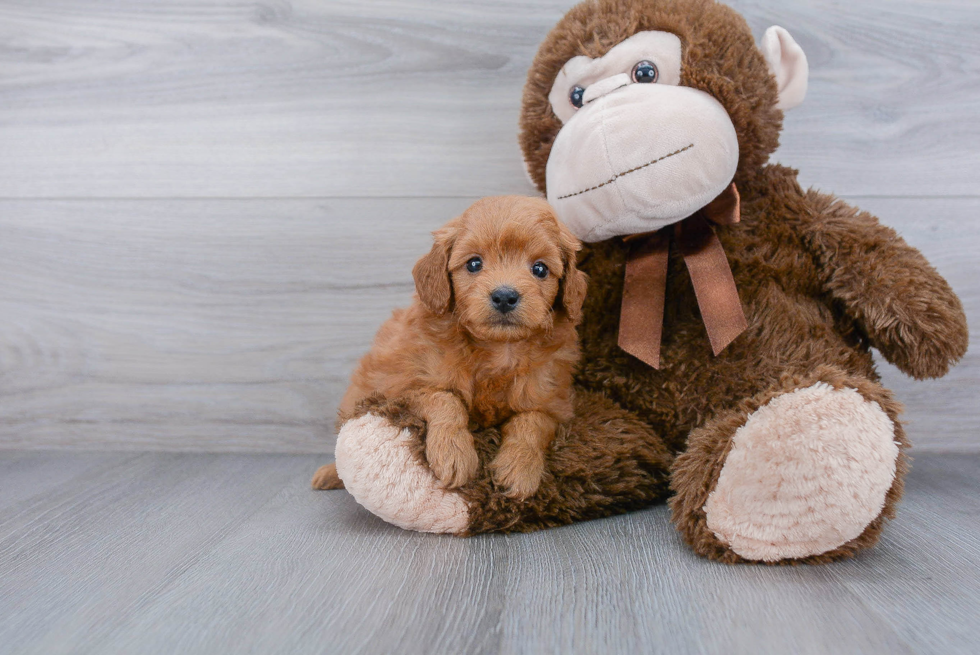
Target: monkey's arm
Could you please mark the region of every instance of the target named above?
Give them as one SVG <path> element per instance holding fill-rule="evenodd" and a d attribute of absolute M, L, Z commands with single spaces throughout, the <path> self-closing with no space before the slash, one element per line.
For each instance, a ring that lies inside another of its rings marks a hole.
<path fill-rule="evenodd" d="M 810 190 L 805 197 L 810 216 L 804 222 L 805 237 L 816 254 L 826 290 L 839 302 L 885 358 L 907 374 L 918 379 L 940 377 L 966 353 L 968 343 L 967 323 L 961 303 L 948 284 L 916 249 L 908 245 L 894 230 L 880 224 L 874 215 L 856 209 L 833 197 Z"/>

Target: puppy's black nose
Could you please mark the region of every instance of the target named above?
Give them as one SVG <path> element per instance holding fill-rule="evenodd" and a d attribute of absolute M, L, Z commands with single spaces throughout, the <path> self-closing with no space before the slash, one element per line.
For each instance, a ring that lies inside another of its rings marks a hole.
<path fill-rule="evenodd" d="M 504 286 L 496 288 L 490 295 L 491 301 L 496 310 L 504 314 L 508 313 L 516 308 L 520 299 L 520 293 L 513 288 Z"/>

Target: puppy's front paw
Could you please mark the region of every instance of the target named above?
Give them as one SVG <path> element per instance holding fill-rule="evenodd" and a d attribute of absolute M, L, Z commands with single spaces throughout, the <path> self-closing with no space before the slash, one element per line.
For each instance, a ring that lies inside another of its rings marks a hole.
<path fill-rule="evenodd" d="M 526 444 L 521 443 L 517 444 L 505 442 L 497 455 L 489 465 L 494 482 L 503 489 L 504 495 L 517 500 L 523 500 L 533 495 L 539 487 L 544 470 L 544 453 Z"/>
<path fill-rule="evenodd" d="M 473 443 L 473 436 L 467 429 L 437 428 L 430 427 L 426 437 L 425 452 L 430 468 L 439 480 L 448 488 L 456 488 L 464 485 L 474 477 L 479 466 L 479 459 Z"/>

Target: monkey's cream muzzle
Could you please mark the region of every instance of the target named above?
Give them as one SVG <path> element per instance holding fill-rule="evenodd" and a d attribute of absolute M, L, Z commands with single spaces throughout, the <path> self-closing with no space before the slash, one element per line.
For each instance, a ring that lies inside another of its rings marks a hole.
<path fill-rule="evenodd" d="M 552 110 L 563 125 L 552 145 L 546 169 L 547 197 L 559 217 L 581 241 L 596 242 L 623 235 L 628 248 L 619 331 L 619 347 L 655 368 L 660 366 L 660 344 L 671 241 L 679 248 L 689 272 L 711 345 L 716 356 L 747 327 L 730 266 L 712 224 L 730 225 L 740 220 L 740 199 L 733 180 L 739 160 L 738 136 L 726 109 L 710 94 L 681 84 L 682 45 L 679 37 L 669 32 L 647 31 L 632 35 L 596 59 L 581 55 L 570 58 L 558 73 L 548 97 Z M 802 51 L 786 30 L 776 26 L 767 29 L 760 48 L 779 89 L 778 110 L 799 105 L 806 93 L 808 67 Z"/>
<path fill-rule="evenodd" d="M 571 115 L 555 139 L 546 169 L 548 199 L 563 222 L 583 241 L 593 242 L 624 235 L 653 231 L 687 218 L 714 199 L 729 186 L 737 169 L 739 150 L 735 129 L 723 106 L 709 94 L 692 88 L 663 84 L 644 84 L 632 82 L 627 75 L 619 74 L 598 81 L 586 88 L 583 106 Z"/>

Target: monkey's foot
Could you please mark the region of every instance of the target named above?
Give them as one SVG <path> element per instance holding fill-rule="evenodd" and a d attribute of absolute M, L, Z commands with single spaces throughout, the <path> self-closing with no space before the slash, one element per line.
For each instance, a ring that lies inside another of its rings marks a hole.
<path fill-rule="evenodd" d="M 675 520 L 688 542 L 702 555 L 722 560 L 775 562 L 787 560 L 828 561 L 849 555 L 876 542 L 886 510 L 890 511 L 901 489 L 897 424 L 881 406 L 852 388 L 837 387 L 822 382 L 776 395 L 742 419 L 742 425 L 733 426 L 731 420 L 707 425 L 691 437 L 702 441 L 679 458 L 674 485 L 679 497 L 672 500 Z M 694 465 L 703 468 L 699 477 L 693 470 Z M 710 451 L 703 447 L 708 440 L 714 443 Z"/>
<path fill-rule="evenodd" d="M 347 490 L 359 504 L 382 519 L 404 529 L 427 532 L 458 534 L 464 532 L 469 523 L 469 513 L 467 505 L 458 493 L 445 489 L 430 469 L 417 456 L 418 440 L 407 427 L 400 427 L 383 417 L 369 413 L 345 422 L 339 431 L 336 448 L 337 472 Z"/>

